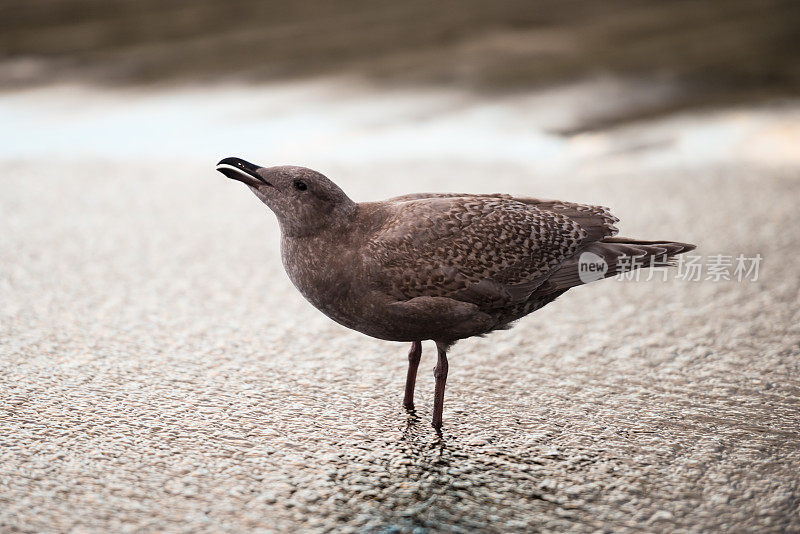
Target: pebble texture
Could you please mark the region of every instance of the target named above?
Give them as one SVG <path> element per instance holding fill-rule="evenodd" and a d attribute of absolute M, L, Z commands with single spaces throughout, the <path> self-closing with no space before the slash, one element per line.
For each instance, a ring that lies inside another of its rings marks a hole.
<path fill-rule="evenodd" d="M 625 235 L 673 238 L 700 244 L 696 254 L 763 255 L 758 282 L 604 281 L 572 291 L 510 330 L 459 343 L 451 353 L 443 437 L 430 428 L 434 347 L 426 343 L 417 391 L 418 414 L 406 415 L 401 405 L 408 346 L 371 339 L 336 325 L 303 301 L 282 272 L 275 217 L 239 185 L 221 180 L 210 160 L 181 164 L 47 163 L 39 161 L 5 162 L 0 187 L 0 531 L 263 531 L 411 532 L 530 531 L 800 531 L 800 283 L 797 269 L 799 176 L 797 170 L 739 166 L 652 172 L 585 173 L 569 179 L 540 177 L 528 169 L 498 166 L 400 165 L 383 168 L 324 168 L 358 201 L 422 190 L 497 191 L 611 206 Z"/>

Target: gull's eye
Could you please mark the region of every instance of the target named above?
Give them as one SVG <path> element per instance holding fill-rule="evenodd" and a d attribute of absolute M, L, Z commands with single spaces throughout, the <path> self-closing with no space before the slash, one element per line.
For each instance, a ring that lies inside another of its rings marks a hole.
<path fill-rule="evenodd" d="M 296 189 L 300 191 L 304 191 L 307 190 L 307 185 L 304 181 L 300 180 L 296 180 L 294 183 L 295 190 Z"/>

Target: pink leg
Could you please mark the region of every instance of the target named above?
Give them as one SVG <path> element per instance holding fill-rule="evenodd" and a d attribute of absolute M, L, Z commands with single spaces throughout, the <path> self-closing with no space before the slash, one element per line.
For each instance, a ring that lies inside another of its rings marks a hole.
<path fill-rule="evenodd" d="M 437 342 L 438 359 L 436 367 L 434 368 L 435 386 L 435 393 L 432 426 L 438 430 L 442 425 L 443 406 L 445 387 L 448 371 L 448 362 L 446 354 L 446 346 Z"/>
<path fill-rule="evenodd" d="M 414 393 L 417 373 L 422 351 L 422 346 L 420 341 L 413 341 L 408 356 L 409 360 L 409 364 L 403 404 L 406 409 L 413 410 L 414 408 Z"/>

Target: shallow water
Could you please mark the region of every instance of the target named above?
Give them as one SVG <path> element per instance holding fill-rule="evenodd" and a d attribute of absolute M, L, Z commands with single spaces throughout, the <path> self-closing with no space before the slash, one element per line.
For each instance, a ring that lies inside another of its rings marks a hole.
<path fill-rule="evenodd" d="M 664 88 L 650 84 L 601 78 L 534 93 L 483 99 L 464 91 L 441 89 L 414 89 L 377 91 L 347 81 L 322 79 L 304 83 L 149 90 L 110 90 L 70 85 L 0 93 L 0 122 L 15 126 L 0 131 L 0 159 L 48 157 L 71 161 L 90 158 L 165 162 L 175 158 L 197 164 L 236 154 L 265 164 L 299 162 L 314 167 L 431 161 L 524 166 L 535 172 L 562 173 L 600 166 L 615 169 L 621 164 L 652 168 L 746 161 L 773 165 L 800 164 L 796 143 L 800 137 L 800 107 L 793 99 L 760 106 L 726 108 L 694 114 L 680 114 L 659 121 L 572 136 L 555 133 L 634 104 L 630 101 Z"/>

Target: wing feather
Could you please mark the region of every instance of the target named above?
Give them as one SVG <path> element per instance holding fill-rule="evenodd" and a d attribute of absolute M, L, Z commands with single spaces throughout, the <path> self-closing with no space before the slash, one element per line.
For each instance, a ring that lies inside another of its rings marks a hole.
<path fill-rule="evenodd" d="M 374 235 L 366 247 L 374 261 L 371 271 L 380 288 L 401 301 L 422 296 L 447 297 L 476 304 L 483 310 L 498 309 L 525 301 L 554 271 L 586 244 L 615 234 L 617 219 L 603 207 L 498 195 L 422 194 L 391 198 L 390 214 L 381 230 Z"/>

